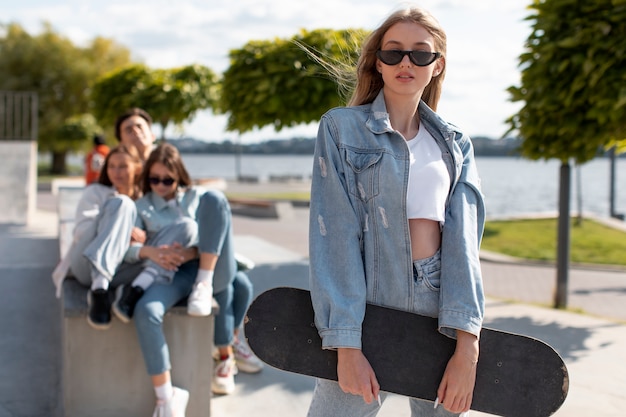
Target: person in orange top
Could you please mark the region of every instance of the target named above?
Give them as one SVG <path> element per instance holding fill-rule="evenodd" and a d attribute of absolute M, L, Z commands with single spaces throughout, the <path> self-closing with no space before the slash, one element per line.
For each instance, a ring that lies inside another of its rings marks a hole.
<path fill-rule="evenodd" d="M 85 159 L 85 179 L 86 185 L 96 182 L 98 179 L 106 157 L 110 151 L 109 147 L 105 144 L 104 137 L 99 134 L 93 136 L 94 147 L 87 155 Z"/>

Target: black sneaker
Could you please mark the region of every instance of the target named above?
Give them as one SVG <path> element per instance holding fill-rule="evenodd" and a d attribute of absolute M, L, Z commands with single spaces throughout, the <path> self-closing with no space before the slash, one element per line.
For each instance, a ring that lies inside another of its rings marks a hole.
<path fill-rule="evenodd" d="M 88 313 L 87 320 L 90 326 L 99 330 L 104 330 L 109 328 L 111 323 L 111 308 L 108 290 L 102 289 L 98 289 L 94 290 L 89 290 L 87 298 L 88 308 Z"/>
<path fill-rule="evenodd" d="M 122 322 L 127 323 L 132 319 L 136 304 L 143 295 L 144 291 L 140 286 L 122 285 L 117 288 L 115 300 L 113 304 L 113 310 L 115 314 Z"/>

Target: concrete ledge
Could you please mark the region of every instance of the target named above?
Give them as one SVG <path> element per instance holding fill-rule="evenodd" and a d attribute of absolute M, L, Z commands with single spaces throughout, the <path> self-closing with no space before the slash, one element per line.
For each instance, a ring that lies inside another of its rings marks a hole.
<path fill-rule="evenodd" d="M 105 331 L 96 330 L 89 326 L 86 319 L 88 310 L 87 301 L 88 289 L 72 278 L 64 280 L 61 311 L 62 345 L 62 388 L 64 415 L 68 417 L 92 417 L 149 416 L 155 407 L 155 397 L 150 378 L 147 373 L 133 322 L 126 325 L 113 316 L 111 328 Z M 163 324 L 164 333 L 168 344 L 172 366 L 172 381 L 174 385 L 189 390 L 190 396 L 186 416 L 210 416 L 211 384 L 213 369 L 212 352 L 213 348 L 214 316 L 219 310 L 214 300 L 212 315 L 200 318 L 187 315 L 185 300 L 166 313 Z M 61 258 L 71 246 L 76 206 L 83 190 L 81 184 L 69 184 L 65 182 L 52 187 L 58 195 L 59 247 Z"/>
<path fill-rule="evenodd" d="M 155 405 L 155 398 L 151 382 L 146 370 L 133 323 L 125 324 L 113 317 L 111 329 L 103 331 L 92 329 L 86 321 L 87 309 L 87 289 L 73 279 L 65 279 L 62 304 L 62 326 L 63 366 L 62 383 L 64 415 L 68 417 L 96 416 L 100 417 L 143 416 L 151 415 Z M 187 316 L 185 304 L 181 304 L 167 312 L 163 326 L 171 357 L 173 385 L 189 390 L 190 396 L 186 416 L 210 416 L 211 380 L 213 369 L 212 357 L 214 324 L 213 315 L 202 318 Z"/>
<path fill-rule="evenodd" d="M 293 217 L 293 207 L 291 202 L 285 201 L 255 200 L 247 199 L 229 198 L 232 213 L 238 215 L 260 218 L 284 219 Z"/>
<path fill-rule="evenodd" d="M 58 194 L 63 188 L 68 189 L 75 189 L 81 192 L 85 186 L 85 182 L 84 177 L 74 176 L 72 177 L 62 177 L 56 178 L 51 181 L 51 191 L 53 195 L 59 195 L 59 199 L 62 197 Z"/>
<path fill-rule="evenodd" d="M 0 140 L 0 153 L 3 157 L 3 162 L 0 166 L 0 223 L 27 225 L 31 224 L 36 211 L 37 185 L 37 142 L 20 140 Z"/>

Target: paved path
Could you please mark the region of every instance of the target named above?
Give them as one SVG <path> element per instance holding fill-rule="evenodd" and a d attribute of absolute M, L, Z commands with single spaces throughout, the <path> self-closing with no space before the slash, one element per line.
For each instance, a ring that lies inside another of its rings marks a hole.
<path fill-rule="evenodd" d="M 564 417 L 622 417 L 626 412 L 626 273 L 573 268 L 570 273 L 570 306 L 588 314 L 579 314 L 542 307 L 550 304 L 555 273 L 553 267 L 483 261 L 486 292 L 488 296 L 485 326 L 535 336 L 551 344 L 565 358 L 571 379 L 569 396 L 564 406 L 554 415 Z M 2 313 L 0 319 L 0 417 L 56 417 L 59 404 L 60 359 L 60 312 L 50 279 L 50 273 L 57 261 L 58 247 L 54 197 L 42 192 L 36 221 L 27 227 L 0 224 L 0 298 Z M 257 293 L 273 286 L 288 285 L 307 288 L 307 209 L 295 209 L 290 217 L 281 220 L 257 219 L 235 216 L 234 225 L 237 250 L 256 261 L 258 266 L 250 273 Z M 305 416 L 314 383 L 310 378 L 267 368 L 258 375 L 238 374 L 236 394 L 213 398 L 211 416 L 226 417 Z M 392 395 L 384 405 L 379 416 L 409 417 L 406 399 Z M 471 413 L 480 417 L 486 414 Z"/>

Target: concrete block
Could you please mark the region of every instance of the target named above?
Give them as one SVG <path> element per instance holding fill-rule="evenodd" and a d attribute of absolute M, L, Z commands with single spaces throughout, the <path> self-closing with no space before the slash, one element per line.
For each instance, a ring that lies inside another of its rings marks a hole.
<path fill-rule="evenodd" d="M 294 216 L 292 203 L 288 201 L 249 200 L 233 198 L 229 198 L 229 202 L 231 207 L 231 212 L 236 215 L 247 216 L 257 218 L 288 219 Z"/>
<path fill-rule="evenodd" d="M 111 329 L 103 331 L 92 329 L 86 321 L 87 307 L 86 299 L 87 289 L 73 279 L 68 279 L 64 282 L 62 317 L 63 370 L 62 383 L 64 413 L 65 417 L 89 417 L 150 416 L 155 406 L 155 397 L 151 382 L 146 370 L 133 323 L 125 324 L 113 317 Z M 173 307 L 166 315 L 163 326 L 170 351 L 173 385 L 189 390 L 190 396 L 186 417 L 210 417 L 211 379 L 213 368 L 212 358 L 214 322 L 213 315 L 201 318 L 188 316 L 185 305 Z"/>
<path fill-rule="evenodd" d="M 61 186 L 56 188 L 57 198 L 57 203 L 59 243 L 60 257 L 63 258 L 69 249 L 73 239 L 73 229 L 75 224 L 76 208 L 84 190 L 84 187 Z"/>
<path fill-rule="evenodd" d="M 0 223 L 11 223 L 23 225 L 29 225 L 35 215 L 37 192 L 37 143 L 33 141 L 24 141 L 2 140 L 0 144 L 0 154 L 3 158 L 3 162 L 0 166 Z"/>
<path fill-rule="evenodd" d="M 87 289 L 70 277 L 64 281 L 62 305 L 62 384 L 64 417 L 110 417 L 151 415 L 155 405 L 155 397 L 150 378 L 146 371 L 133 322 L 126 325 L 113 316 L 111 328 L 105 331 L 95 330 L 87 324 Z M 186 302 L 176 306 L 166 314 L 163 327 L 170 353 L 173 385 L 190 391 L 190 399 L 186 413 L 187 417 L 210 417 L 211 384 L 213 369 L 212 353 L 213 349 L 214 317 L 220 309 L 214 300 L 212 315 L 200 318 L 187 315 Z M 84 189 L 83 185 L 64 182 L 56 185 L 53 189 L 58 196 L 59 248 L 62 258 L 71 245 L 76 207 Z"/>

